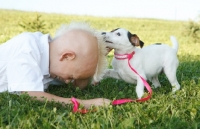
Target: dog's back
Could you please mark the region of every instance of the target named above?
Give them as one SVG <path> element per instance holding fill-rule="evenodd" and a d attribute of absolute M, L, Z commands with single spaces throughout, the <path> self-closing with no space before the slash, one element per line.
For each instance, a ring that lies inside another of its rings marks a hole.
<path fill-rule="evenodd" d="M 143 59 L 142 58 L 142 62 L 143 68 L 147 77 L 147 78 L 151 78 L 151 77 L 160 73 L 164 68 L 167 64 L 172 65 L 176 67 L 178 67 L 179 62 L 177 57 L 178 47 L 178 43 L 175 37 L 171 37 L 171 40 L 173 45 L 172 47 L 166 44 L 158 43 L 147 46 L 142 48 L 141 50 Z M 162 67 L 159 67 L 160 66 Z"/>

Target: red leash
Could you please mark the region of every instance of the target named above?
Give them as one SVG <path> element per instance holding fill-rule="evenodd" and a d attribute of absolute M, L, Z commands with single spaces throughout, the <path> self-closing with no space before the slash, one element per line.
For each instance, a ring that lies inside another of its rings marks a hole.
<path fill-rule="evenodd" d="M 130 65 L 130 60 L 133 56 L 136 53 L 134 52 L 130 53 L 132 54 L 116 54 L 115 52 L 115 58 L 121 60 L 128 59 L 128 64 L 132 71 L 136 73 L 141 79 L 143 81 L 144 85 L 148 91 L 148 96 L 145 97 L 140 99 L 135 99 L 135 100 L 127 98 L 128 99 L 122 99 L 114 100 L 112 103 L 112 105 L 118 105 L 131 102 L 142 102 L 146 101 L 151 98 L 152 92 L 152 90 L 150 86 L 144 78 L 140 76 L 136 70 Z M 74 106 L 73 108 L 73 112 L 79 112 L 83 114 L 90 112 L 88 111 L 90 110 L 84 109 L 78 109 L 79 105 L 79 104 L 75 98 L 72 98 L 71 100 Z"/>
<path fill-rule="evenodd" d="M 77 101 L 73 96 L 71 100 L 73 104 L 73 112 L 76 113 L 74 112 L 79 112 L 83 114 L 85 114 L 89 112 L 87 109 L 78 109 L 79 105 L 78 101 Z"/>

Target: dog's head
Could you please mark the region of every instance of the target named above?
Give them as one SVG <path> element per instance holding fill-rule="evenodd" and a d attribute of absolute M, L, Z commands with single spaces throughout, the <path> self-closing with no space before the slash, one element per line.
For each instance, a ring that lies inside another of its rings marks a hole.
<path fill-rule="evenodd" d="M 106 36 L 104 37 L 107 44 L 107 47 L 115 49 L 126 49 L 130 48 L 130 49 L 134 47 L 139 46 L 142 48 L 144 44 L 139 38 L 136 34 L 131 34 L 131 32 L 130 32 L 125 29 L 121 28 L 116 28 L 118 29 L 113 30 L 110 32 L 102 32 L 102 35 Z"/>

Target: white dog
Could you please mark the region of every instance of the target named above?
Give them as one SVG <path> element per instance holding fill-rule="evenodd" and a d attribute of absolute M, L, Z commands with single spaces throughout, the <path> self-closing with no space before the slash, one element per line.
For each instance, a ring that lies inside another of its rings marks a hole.
<path fill-rule="evenodd" d="M 173 44 L 173 45 L 172 49 L 169 45 L 159 43 L 151 45 L 150 45 L 141 49 L 142 48 L 136 48 L 136 46 L 138 46 L 143 47 L 144 43 L 143 42 L 139 40 L 139 38 L 136 34 L 132 34 L 128 31 L 126 29 L 120 28 L 114 30 L 110 32 L 105 32 L 101 33 L 105 36 L 105 40 L 108 48 L 114 48 L 115 58 L 113 58 L 112 65 L 113 69 L 107 69 L 104 78 L 111 77 L 111 78 L 120 79 L 125 81 L 129 83 L 136 84 L 136 89 L 137 97 L 140 98 L 143 96 L 144 92 L 144 85 L 141 79 L 136 73 L 132 71 L 128 64 L 128 59 L 117 59 L 119 58 L 123 58 L 127 55 L 122 55 L 125 54 L 129 54 L 133 52 L 134 52 L 134 56 L 130 59 L 130 63 L 131 67 L 135 69 L 140 76 L 151 81 L 153 84 L 155 88 L 160 87 L 161 85 L 158 79 L 158 75 L 163 71 L 166 75 L 168 79 L 172 86 L 172 92 L 176 92 L 175 91 L 180 89 L 180 86 L 177 80 L 176 73 L 177 68 L 179 63 L 177 56 L 178 47 L 178 43 L 175 37 L 171 36 L 171 40 Z"/>

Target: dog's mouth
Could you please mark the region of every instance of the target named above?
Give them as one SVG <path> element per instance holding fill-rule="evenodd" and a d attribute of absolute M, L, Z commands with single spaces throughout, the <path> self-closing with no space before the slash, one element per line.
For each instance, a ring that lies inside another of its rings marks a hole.
<path fill-rule="evenodd" d="M 105 42 L 109 43 L 113 43 L 113 42 L 106 40 Z"/>

